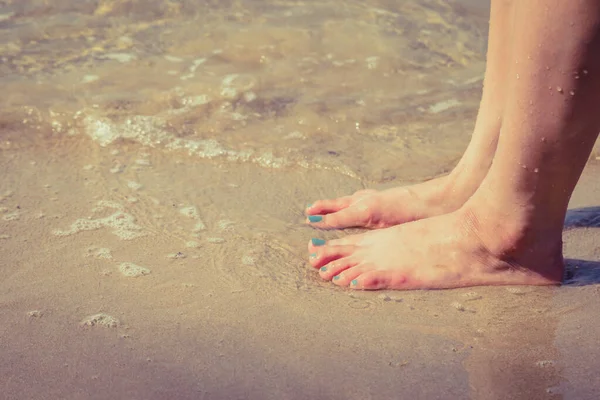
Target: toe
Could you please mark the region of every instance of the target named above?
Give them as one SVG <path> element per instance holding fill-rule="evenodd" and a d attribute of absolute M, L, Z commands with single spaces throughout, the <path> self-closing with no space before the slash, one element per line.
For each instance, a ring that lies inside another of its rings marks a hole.
<path fill-rule="evenodd" d="M 372 269 L 365 265 L 360 264 L 352 267 L 344 269 L 336 275 L 332 276 L 332 282 L 339 286 L 349 286 L 354 279 L 364 273 Z"/>
<path fill-rule="evenodd" d="M 312 266 L 316 268 L 320 268 L 325 265 L 333 261 L 352 255 L 356 247 L 351 245 L 326 245 L 328 246 L 316 247 L 310 255 L 309 261 Z"/>
<path fill-rule="evenodd" d="M 357 204 L 355 204 L 329 214 L 321 215 L 309 215 L 307 218 L 307 223 L 317 228 L 326 229 L 333 229 L 353 227 L 367 227 L 369 224 L 370 218 L 368 209 Z"/>
<path fill-rule="evenodd" d="M 335 239 L 327 241 L 319 238 L 311 238 L 308 243 L 308 252 L 312 255 L 317 253 L 326 246 L 356 246 L 360 244 L 366 234 L 369 234 L 369 231 L 365 234 L 349 235 L 343 238 Z"/>
<path fill-rule="evenodd" d="M 351 196 L 346 196 L 335 199 L 331 199 L 319 200 L 314 203 L 310 205 L 306 208 L 306 215 L 320 215 L 327 214 L 338 211 L 350 205 L 352 198 Z"/>
<path fill-rule="evenodd" d="M 349 288 L 353 289 L 362 290 L 398 289 L 409 289 L 408 281 L 406 276 L 388 271 L 375 271 L 371 270 L 369 271 L 363 272 L 353 277 L 350 281 Z"/>
<path fill-rule="evenodd" d="M 326 280 L 331 280 L 335 276 L 339 276 L 339 274 L 348 269 L 353 267 L 358 264 L 355 257 L 345 257 L 340 259 L 335 260 L 321 267 L 319 272 L 321 277 Z"/>

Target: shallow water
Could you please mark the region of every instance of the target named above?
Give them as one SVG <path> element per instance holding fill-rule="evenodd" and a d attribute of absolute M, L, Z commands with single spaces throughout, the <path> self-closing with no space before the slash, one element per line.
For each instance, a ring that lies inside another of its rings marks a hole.
<path fill-rule="evenodd" d="M 0 169 L 0 243 L 4 255 L 0 265 L 0 377 L 0 390 L 9 398 L 204 398 L 209 399 L 362 398 L 597 398 L 599 285 L 596 218 L 582 209 L 565 235 L 567 256 L 583 261 L 571 261 L 569 285 L 562 288 L 481 288 L 446 291 L 364 293 L 348 292 L 321 280 L 306 264 L 306 243 L 311 236 L 334 238 L 349 232 L 316 232 L 302 223 L 304 206 L 313 199 L 343 195 L 361 188 L 396 185 L 442 174 L 454 165 L 469 141 L 481 90 L 487 25 L 487 4 L 477 1 L 272 1 L 0 0 Z M 587 191 L 572 203 L 577 207 L 597 206 Z M 592 173 L 584 187 L 599 189 Z"/>

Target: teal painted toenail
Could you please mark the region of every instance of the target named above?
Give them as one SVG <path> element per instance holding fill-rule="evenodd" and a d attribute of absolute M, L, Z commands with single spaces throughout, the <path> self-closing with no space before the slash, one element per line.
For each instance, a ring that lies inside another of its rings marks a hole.
<path fill-rule="evenodd" d="M 309 257 L 312 259 L 316 259 L 317 258 L 317 254 L 315 253 L 311 253 Z"/>
<path fill-rule="evenodd" d="M 358 283 L 358 281 L 356 280 L 352 280 L 351 283 L 351 285 L 356 286 Z"/>
<path fill-rule="evenodd" d="M 338 280 L 341 278 L 339 277 L 341 276 L 337 275 L 333 277 L 333 280 Z"/>
<path fill-rule="evenodd" d="M 320 271 L 325 272 L 327 271 L 327 267 L 324 266 L 320 268 Z"/>
<path fill-rule="evenodd" d="M 313 222 L 318 222 L 322 221 L 323 217 L 319 215 L 309 215 L 308 217 L 309 221 L 315 223 Z"/>
<path fill-rule="evenodd" d="M 313 246 L 321 246 L 325 244 L 327 242 L 324 240 L 316 238 L 313 238 L 311 239 Z"/>
<path fill-rule="evenodd" d="M 309 204 L 307 204 L 306 208 L 311 208 L 313 204 L 311 203 Z"/>

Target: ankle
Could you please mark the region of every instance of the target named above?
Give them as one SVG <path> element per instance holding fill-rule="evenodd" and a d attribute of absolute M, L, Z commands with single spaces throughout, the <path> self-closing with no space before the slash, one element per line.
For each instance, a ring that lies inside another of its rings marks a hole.
<path fill-rule="evenodd" d="M 521 207 L 517 206 L 503 207 L 495 201 L 491 201 L 476 194 L 459 210 L 467 230 L 473 233 L 481 242 L 490 254 L 500 260 L 512 265 L 517 269 L 526 269 L 556 283 L 561 280 L 563 267 L 562 250 L 562 225 L 557 226 L 553 223 L 546 223 L 538 211 L 531 207 Z"/>

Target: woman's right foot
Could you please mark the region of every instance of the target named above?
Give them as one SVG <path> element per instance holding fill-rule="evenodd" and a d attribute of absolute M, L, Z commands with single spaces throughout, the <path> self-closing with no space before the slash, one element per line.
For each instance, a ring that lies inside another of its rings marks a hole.
<path fill-rule="evenodd" d="M 326 229 L 335 229 L 357 227 L 372 229 L 384 228 L 400 224 L 456 211 L 468 200 L 477 189 L 485 176 L 488 168 L 471 168 L 467 169 L 458 167 L 448 175 L 414 185 L 397 187 L 381 191 L 373 190 L 364 190 L 358 191 L 352 195 L 335 199 L 319 200 L 306 208 L 307 217 L 306 222 L 317 228 Z"/>

